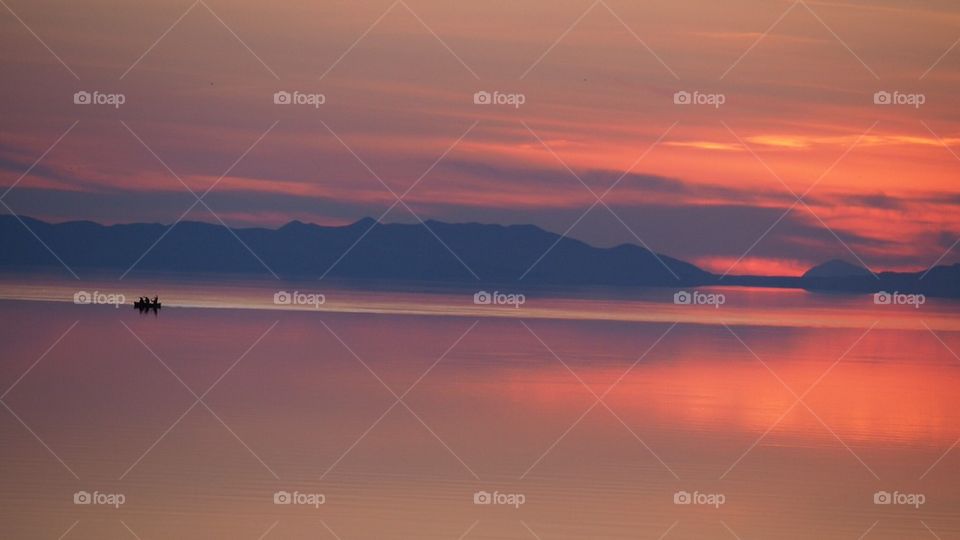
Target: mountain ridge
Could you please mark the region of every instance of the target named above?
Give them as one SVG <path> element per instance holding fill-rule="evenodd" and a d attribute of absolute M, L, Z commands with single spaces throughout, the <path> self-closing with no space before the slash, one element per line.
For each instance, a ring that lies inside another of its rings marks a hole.
<path fill-rule="evenodd" d="M 856 292 L 899 291 L 960 298 L 960 264 L 937 267 L 922 273 L 883 272 L 876 274 L 862 266 L 836 259 L 815 266 L 801 276 L 720 276 L 700 269 L 696 265 L 628 243 L 602 249 L 528 224 L 449 223 L 430 219 L 424 224 L 381 223 L 368 217 L 343 226 L 327 226 L 293 220 L 276 229 L 260 227 L 231 228 L 206 222 L 183 221 L 171 226 L 158 223 L 101 224 L 86 220 L 50 223 L 32 218 L 4 215 L 0 217 L 0 268 L 59 266 L 50 249 L 71 267 L 140 271 L 259 274 L 274 273 L 280 277 L 327 276 L 348 279 L 367 279 L 409 281 L 522 283 L 533 286 L 691 287 L 713 285 L 800 288 L 810 290 Z"/>
<path fill-rule="evenodd" d="M 864 277 L 874 275 L 871 271 L 863 265 L 840 259 L 832 259 L 815 266 L 806 271 L 801 277 L 809 279 L 812 278 L 829 278 L 852 277 Z"/>

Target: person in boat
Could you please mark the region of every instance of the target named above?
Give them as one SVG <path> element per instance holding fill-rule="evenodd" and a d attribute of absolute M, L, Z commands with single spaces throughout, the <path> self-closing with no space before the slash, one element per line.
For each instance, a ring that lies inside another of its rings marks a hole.
<path fill-rule="evenodd" d="M 152 301 L 152 305 L 156 306 L 157 305 L 159 304 L 158 300 L 158 296 L 155 296 Z"/>

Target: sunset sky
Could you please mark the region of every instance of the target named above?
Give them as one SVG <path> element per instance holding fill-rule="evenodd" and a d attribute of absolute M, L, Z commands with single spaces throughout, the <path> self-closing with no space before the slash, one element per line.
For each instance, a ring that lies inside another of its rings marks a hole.
<path fill-rule="evenodd" d="M 953 1 L 698 1 L 551 0 L 464 2 L 417 0 L 252 2 L 247 0 L 102 1 L 73 2 L 6 0 L 0 8 L 0 70 L 0 196 L 11 212 L 57 222 L 82 219 L 105 223 L 198 221 L 276 227 L 292 220 L 343 225 L 367 216 L 390 222 L 440 221 L 532 224 L 601 246 L 633 242 L 718 272 L 796 274 L 828 258 L 860 259 L 874 270 L 913 270 L 960 261 L 960 34 L 960 5 Z M 73 104 L 77 91 L 124 94 L 122 106 Z M 524 94 L 521 106 L 474 104 L 475 91 Z M 321 106 L 274 104 L 278 90 L 325 95 Z M 677 91 L 724 95 L 721 106 L 673 103 Z M 877 91 L 922 96 L 923 105 L 873 103 Z M 198 194 L 212 187 L 202 204 L 182 216 L 196 200 L 183 183 Z"/>

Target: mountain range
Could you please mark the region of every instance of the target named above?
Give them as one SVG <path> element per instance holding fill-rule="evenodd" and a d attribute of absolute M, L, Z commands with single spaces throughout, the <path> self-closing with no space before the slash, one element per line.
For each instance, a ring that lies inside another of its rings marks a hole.
<path fill-rule="evenodd" d="M 862 292 L 893 291 L 960 298 L 960 264 L 936 267 L 925 273 L 873 273 L 862 266 L 836 260 L 816 266 L 801 276 L 720 276 L 701 269 L 695 265 L 630 244 L 600 248 L 529 225 L 500 225 L 428 221 L 424 224 L 384 224 L 368 218 L 343 226 L 323 226 L 293 221 L 279 228 L 230 228 L 210 223 L 182 221 L 173 226 L 146 223 L 103 225 L 85 220 L 53 224 L 30 218 L 7 215 L 0 216 L 0 267 L 8 270 L 60 266 L 57 256 L 70 268 L 141 272 L 273 274 L 283 278 L 323 277 L 449 283 L 521 283 L 532 286 L 690 287 L 712 285 L 803 288 L 811 290 Z"/>

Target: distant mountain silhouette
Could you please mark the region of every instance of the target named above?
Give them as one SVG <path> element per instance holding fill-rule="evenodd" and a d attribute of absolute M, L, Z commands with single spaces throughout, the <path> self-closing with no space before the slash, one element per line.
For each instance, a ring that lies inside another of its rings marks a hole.
<path fill-rule="evenodd" d="M 809 290 L 870 293 L 879 291 L 923 294 L 927 296 L 960 297 L 960 263 L 949 266 L 938 266 L 927 271 L 915 273 L 897 272 L 882 272 L 874 274 L 868 272 L 865 276 L 861 273 L 851 275 L 830 277 L 818 276 L 801 278 L 802 287 Z M 861 266 L 856 268 L 864 270 Z"/>
<path fill-rule="evenodd" d="M 872 277 L 871 271 L 861 265 L 855 264 L 839 259 L 833 259 L 812 268 L 803 274 L 803 279 L 833 278 L 862 277 Z"/>
<path fill-rule="evenodd" d="M 861 266 L 835 260 L 816 266 L 801 277 L 761 276 L 716 276 L 691 264 L 629 244 L 603 249 L 529 225 L 454 224 L 432 221 L 423 224 L 381 224 L 368 217 L 347 226 L 322 226 L 293 221 L 277 229 L 225 227 L 202 222 L 180 222 L 174 228 L 160 224 L 131 224 L 106 226 L 87 221 L 52 224 L 29 218 L 21 217 L 43 244 L 12 215 L 0 215 L 0 269 L 60 266 L 45 244 L 73 269 L 97 269 L 120 273 L 135 265 L 133 272 L 157 272 L 263 274 L 269 273 L 258 257 L 274 272 L 283 278 L 328 276 L 337 278 L 464 283 L 521 283 L 530 286 L 661 286 L 678 288 L 711 285 L 783 287 L 856 292 L 896 291 L 960 297 L 960 264 L 933 268 L 928 274 L 883 272 L 877 276 Z"/>
<path fill-rule="evenodd" d="M 329 277 L 452 282 L 476 282 L 473 272 L 485 282 L 516 282 L 522 275 L 524 284 L 637 286 L 708 284 L 714 276 L 688 263 L 630 245 L 602 249 L 528 225 L 504 226 L 472 223 L 456 224 L 428 221 L 429 228 L 419 224 L 381 224 L 367 218 L 346 226 L 328 227 L 293 221 L 278 229 L 252 228 L 228 229 L 223 226 L 197 222 L 181 222 L 171 229 L 161 224 L 133 224 L 105 226 L 86 221 L 51 224 L 28 218 L 21 218 L 70 267 L 125 271 L 156 242 L 155 247 L 136 264 L 135 271 L 206 272 L 256 274 L 268 273 L 257 257 L 281 277 L 318 277 L 329 270 Z M 55 258 L 14 216 L 0 216 L 1 267 L 19 267 L 60 265 Z"/>
<path fill-rule="evenodd" d="M 939 266 L 927 271 L 916 273 L 882 272 L 876 274 L 864 266 L 837 259 L 833 259 L 810 269 L 801 278 L 801 287 L 811 290 L 841 291 L 850 292 L 871 292 L 884 291 L 888 292 L 917 293 L 933 296 L 960 297 L 960 264 L 949 266 Z"/>

